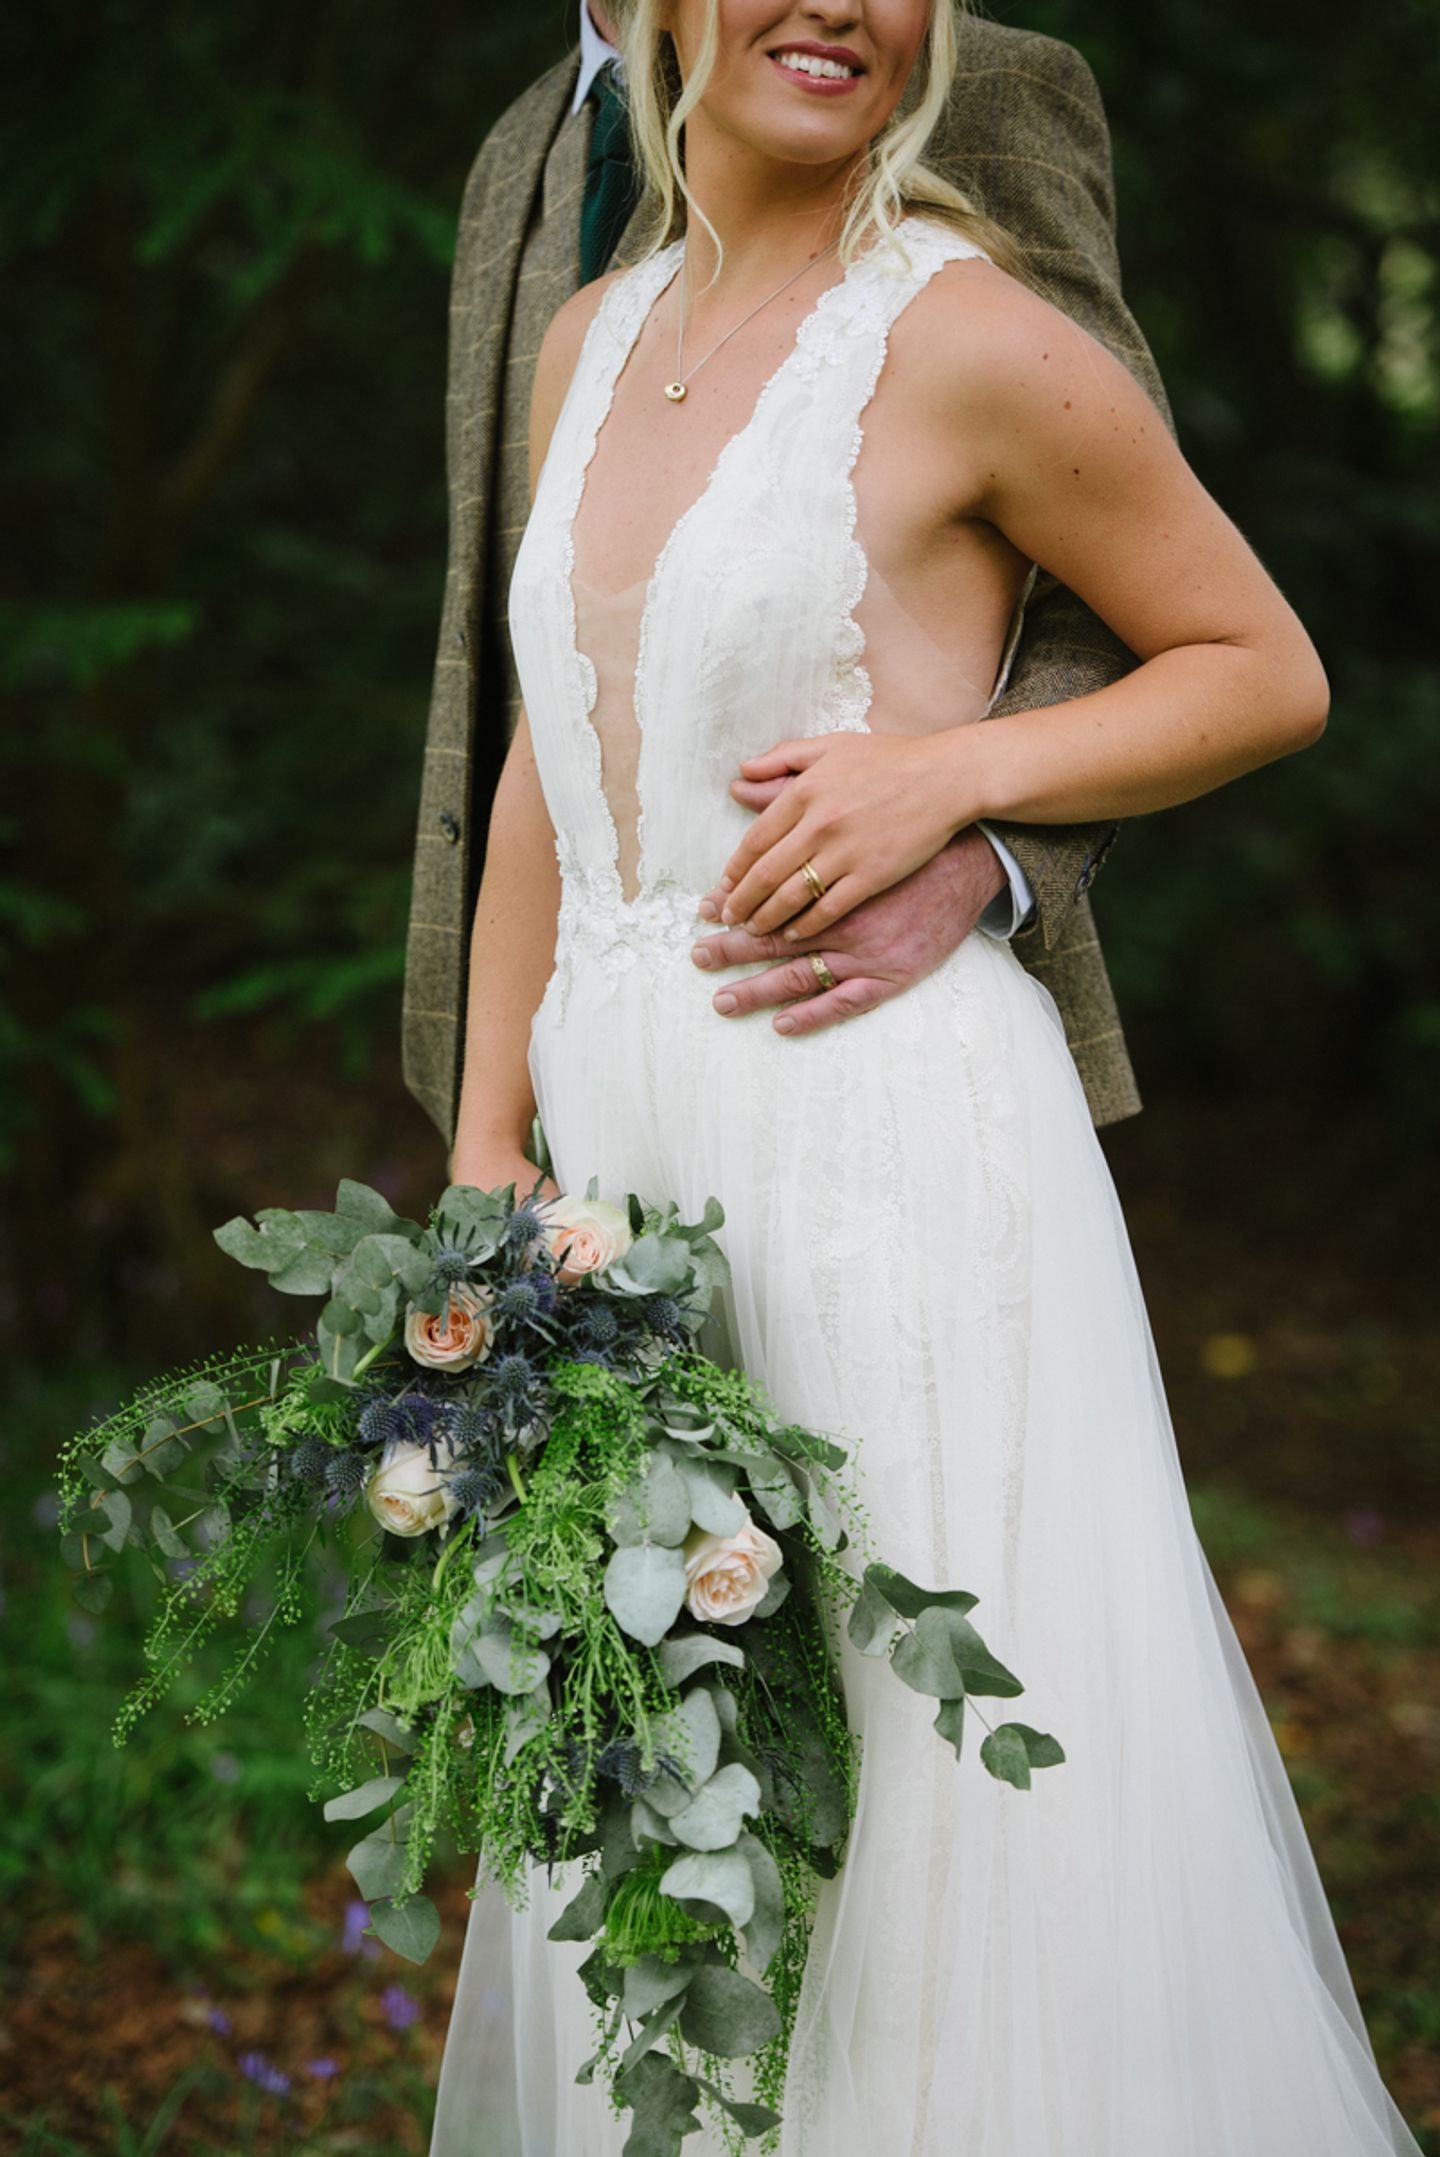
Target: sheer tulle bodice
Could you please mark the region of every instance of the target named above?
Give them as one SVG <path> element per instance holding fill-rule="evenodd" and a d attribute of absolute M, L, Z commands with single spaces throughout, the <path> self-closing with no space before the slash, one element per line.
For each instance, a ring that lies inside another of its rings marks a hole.
<path fill-rule="evenodd" d="M 1018 1712 L 1061 1738 L 1068 1758 L 1023 1794 L 994 1781 L 935 1737 L 929 1705 L 842 1643 L 842 1674 L 863 1753 L 857 1812 L 842 1875 L 821 1887 L 784 2100 L 783 2157 L 1418 2157 L 1379 2075 L 1302 1822 L 1256 1688 L 1196 1537 L 1125 1227 L 1053 1001 L 1005 944 L 976 933 L 904 995 L 841 1027 L 787 1041 L 761 1015 L 722 1020 L 687 946 L 707 925 L 694 912 L 750 819 L 727 791 L 740 759 L 788 735 L 866 728 L 871 689 L 856 612 L 867 580 L 851 477 L 893 321 L 940 265 L 976 251 L 950 232 L 915 218 L 824 293 L 642 585 L 605 596 L 601 564 L 575 560 L 577 511 L 620 368 L 679 257 L 671 248 L 610 286 L 587 336 L 541 477 L 511 590 L 512 635 L 563 876 L 555 965 L 531 1031 L 530 1070 L 561 1185 L 674 1197 L 691 1218 L 714 1192 L 733 1276 L 705 1346 L 744 1365 L 785 1414 L 851 1446 L 878 1547 L 912 1576 L 973 1588 L 993 1651 L 1028 1682 Z M 545 1937 L 576 1882 L 562 1870 L 513 1921 L 492 1889 L 475 1901 L 442 2075 L 432 2157 L 618 2157 L 625 2135 L 599 2088 L 572 2082 L 595 2037 L 574 1948 Z M 715 2157 L 724 2145 L 709 2125 L 685 2151 Z"/>

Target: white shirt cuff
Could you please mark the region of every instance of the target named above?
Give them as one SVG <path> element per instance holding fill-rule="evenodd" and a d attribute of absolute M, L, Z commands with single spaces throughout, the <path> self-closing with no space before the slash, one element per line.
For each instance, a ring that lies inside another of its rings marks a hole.
<path fill-rule="evenodd" d="M 1009 940 L 1034 912 L 1034 894 L 1025 873 L 1010 850 L 988 825 L 982 822 L 977 827 L 985 834 L 1006 872 L 1007 889 L 998 893 L 979 917 L 978 926 L 999 940 Z"/>

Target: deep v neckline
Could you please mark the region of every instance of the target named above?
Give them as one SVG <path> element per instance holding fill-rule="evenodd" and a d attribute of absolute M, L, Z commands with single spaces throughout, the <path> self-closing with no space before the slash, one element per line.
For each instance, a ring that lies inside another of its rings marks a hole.
<path fill-rule="evenodd" d="M 665 563 L 681 533 L 712 493 L 732 452 L 756 430 L 767 401 L 799 356 L 812 327 L 834 295 L 844 292 L 871 249 L 844 266 L 842 275 L 824 288 L 797 324 L 791 342 L 758 390 L 746 419 L 720 445 L 695 497 L 676 515 L 656 552 L 648 575 L 632 580 L 625 590 L 644 584 L 646 614 Z M 675 280 L 683 271 L 687 243 L 682 237 L 653 258 L 652 268 L 666 267 L 666 274 L 650 295 L 623 340 L 623 348 L 609 374 L 580 464 L 577 489 L 570 509 L 567 557 L 569 580 L 575 572 L 574 530 L 588 490 L 590 474 L 620 383 L 650 319 Z M 592 330 L 604 314 L 603 302 Z M 600 589 L 585 579 L 592 592 Z"/>
<path fill-rule="evenodd" d="M 604 784 L 603 744 L 593 716 L 598 692 L 596 667 L 579 645 L 575 529 L 588 487 L 590 473 L 620 381 L 659 302 L 683 269 L 686 241 L 681 238 L 652 258 L 651 273 L 665 271 L 618 340 L 622 348 L 608 370 L 587 429 L 565 517 L 563 590 L 574 678 L 579 686 L 579 705 L 607 830 L 613 904 L 626 913 L 643 907 L 652 889 L 646 872 L 644 766 L 646 662 L 656 601 L 670 557 L 715 490 L 730 461 L 758 430 L 765 408 L 802 353 L 812 331 L 838 296 L 847 293 L 858 270 L 871 259 L 872 247 L 846 265 L 842 275 L 824 288 L 797 324 L 792 340 L 758 391 L 747 418 L 722 442 L 696 495 L 671 523 L 646 577 L 633 579 L 624 592 L 644 586 L 632 691 L 632 720 L 638 735 L 635 789 L 635 894 L 624 894 L 619 835 Z M 625 289 L 621 280 L 601 302 L 587 334 L 577 372 L 583 367 L 588 341 L 609 326 L 606 303 Z M 579 581 L 603 601 L 608 595 L 582 577 Z"/>

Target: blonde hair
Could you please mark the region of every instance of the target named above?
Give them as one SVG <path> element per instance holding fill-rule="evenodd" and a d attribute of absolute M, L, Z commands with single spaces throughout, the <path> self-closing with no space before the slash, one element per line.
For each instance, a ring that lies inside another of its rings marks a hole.
<path fill-rule="evenodd" d="M 889 235 L 907 213 L 921 209 L 963 233 L 1011 273 L 1018 273 L 1019 253 L 1011 237 L 948 179 L 924 163 L 924 153 L 949 101 L 958 59 L 958 29 L 966 0 L 933 0 L 925 42 L 905 94 L 855 170 L 837 252 L 846 265 L 872 240 Z M 661 23 L 667 0 L 612 0 L 624 58 L 631 134 L 649 218 L 643 255 L 652 255 L 682 230 L 691 215 L 708 231 L 720 258 L 722 240 L 687 185 L 682 150 L 684 124 L 708 87 L 719 49 L 719 0 L 708 0 L 701 42 L 688 81 L 682 81 L 674 46 Z"/>

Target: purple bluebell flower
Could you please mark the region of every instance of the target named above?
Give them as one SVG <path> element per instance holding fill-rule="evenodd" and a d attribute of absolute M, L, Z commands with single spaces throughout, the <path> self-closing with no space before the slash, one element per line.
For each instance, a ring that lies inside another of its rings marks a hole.
<path fill-rule="evenodd" d="M 386 1987 L 381 1996 L 381 2005 L 387 2022 L 393 2030 L 402 2031 L 410 2027 L 420 2018 L 422 2010 L 419 2001 L 404 1987 L 396 1982 Z"/>
<path fill-rule="evenodd" d="M 305 2065 L 305 2072 L 314 2079 L 330 2079 L 339 2075 L 340 2071 L 339 2063 L 331 2057 L 323 2057 L 308 2061 Z"/>
<path fill-rule="evenodd" d="M 287 2093 L 291 2086 L 291 2077 L 271 2062 L 261 2050 L 249 2050 L 240 2055 L 237 2062 L 238 2070 L 243 2077 L 270 2094 L 279 2096 Z"/>
<path fill-rule="evenodd" d="M 365 1935 L 370 1919 L 368 1905 L 361 1899 L 352 1899 L 347 1904 L 341 1945 L 343 1952 L 374 1957 L 379 1951 L 379 1940 Z"/>

